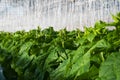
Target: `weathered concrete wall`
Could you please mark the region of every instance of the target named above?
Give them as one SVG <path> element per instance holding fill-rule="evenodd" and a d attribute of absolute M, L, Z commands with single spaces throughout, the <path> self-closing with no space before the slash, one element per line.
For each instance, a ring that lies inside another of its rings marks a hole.
<path fill-rule="evenodd" d="M 66 27 L 68 30 L 72 30 L 78 28 L 83 29 L 83 26 L 90 26 L 94 24 L 96 20 L 103 20 L 108 22 L 112 21 L 110 14 L 110 13 L 115 14 L 115 13 L 120 11 L 120 0 L 0 0 L 0 31 L 4 30 L 5 31 L 15 31 L 24 29 L 27 30 L 35 28 L 38 26 L 40 26 L 43 28 L 45 28 L 49 26 L 52 26 L 57 30 L 61 29 Z"/>

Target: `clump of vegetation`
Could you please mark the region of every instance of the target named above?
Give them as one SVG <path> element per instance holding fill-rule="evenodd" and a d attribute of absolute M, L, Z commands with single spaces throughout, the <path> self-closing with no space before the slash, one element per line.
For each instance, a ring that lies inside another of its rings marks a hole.
<path fill-rule="evenodd" d="M 84 29 L 84 32 L 80 31 L 79 29 L 71 31 L 67 31 L 66 29 L 61 29 L 63 30 L 55 31 L 51 26 L 47 29 L 41 30 L 38 26 L 38 29 L 30 30 L 29 32 L 21 31 L 14 32 L 14 33 L 0 31 L 0 63 L 3 68 L 4 74 L 7 80 L 60 80 L 120 80 L 120 76 L 119 78 L 120 72 L 120 41 L 120 14 L 119 12 L 116 16 L 112 16 L 114 20 L 113 22 L 109 23 L 108 23 L 101 21 L 97 22 L 94 26 L 94 28 L 90 27 Z M 112 26 L 116 27 L 112 30 L 108 30 L 107 27 L 111 27 Z"/>

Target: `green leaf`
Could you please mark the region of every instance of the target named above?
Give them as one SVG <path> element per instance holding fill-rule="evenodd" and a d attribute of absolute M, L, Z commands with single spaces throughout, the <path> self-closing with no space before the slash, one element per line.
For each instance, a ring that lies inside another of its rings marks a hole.
<path fill-rule="evenodd" d="M 92 50 L 96 48 L 109 49 L 111 47 L 110 43 L 103 39 L 99 40 L 91 49 Z"/>
<path fill-rule="evenodd" d="M 102 63 L 102 64 L 99 71 L 99 76 L 100 80 L 120 80 L 120 52 L 118 52 L 114 53 L 116 52 L 113 53 L 109 56 L 108 57 L 106 61 Z"/>
<path fill-rule="evenodd" d="M 21 55 L 26 52 L 28 53 L 28 52 L 33 44 L 35 44 L 31 41 L 27 42 L 21 46 L 19 53 L 19 55 Z"/>
<path fill-rule="evenodd" d="M 94 33 L 90 33 L 87 37 L 87 39 L 91 42 L 92 42 L 96 35 Z"/>
<path fill-rule="evenodd" d="M 116 23 L 120 22 L 120 13 L 115 14 L 117 15 L 112 15 L 112 17 L 115 23 Z"/>
<path fill-rule="evenodd" d="M 90 53 L 88 53 L 84 54 L 73 66 L 73 70 L 72 68 L 73 71 L 76 67 L 77 69 L 76 68 L 77 73 L 74 79 L 75 80 L 76 80 L 76 78 L 84 73 L 85 73 L 89 71 L 90 63 Z M 77 66 L 78 66 L 78 67 L 77 68 Z"/>
<path fill-rule="evenodd" d="M 52 80 L 57 80 L 61 79 L 64 80 L 68 79 L 72 79 L 76 80 L 76 78 L 84 73 L 89 71 L 90 63 L 90 53 L 89 52 L 84 54 L 83 55 L 84 49 L 84 47 L 81 47 L 79 48 L 75 51 L 71 52 L 71 57 L 70 57 L 62 63 L 60 65 L 56 70 L 51 73 L 51 76 Z"/>

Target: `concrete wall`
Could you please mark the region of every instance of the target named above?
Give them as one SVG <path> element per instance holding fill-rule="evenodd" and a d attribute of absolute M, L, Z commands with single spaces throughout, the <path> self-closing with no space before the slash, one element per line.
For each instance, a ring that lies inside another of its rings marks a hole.
<path fill-rule="evenodd" d="M 54 28 L 54 29 L 58 30 L 66 27 L 68 30 L 72 30 L 78 28 L 83 29 L 83 26 L 90 26 L 94 24 L 96 20 L 103 20 L 108 22 L 112 21 L 110 14 L 110 13 L 115 14 L 115 13 L 120 11 L 120 0 L 1 0 L 0 3 L 0 31 L 15 31 L 24 29 L 28 31 L 29 30 L 38 27 L 36 26 L 41 26 L 42 28 L 43 29 L 49 26 L 53 26 Z"/>

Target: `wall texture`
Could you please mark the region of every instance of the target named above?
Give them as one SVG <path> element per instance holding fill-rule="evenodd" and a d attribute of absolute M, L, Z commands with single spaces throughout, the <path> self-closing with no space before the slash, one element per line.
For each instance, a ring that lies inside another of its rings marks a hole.
<path fill-rule="evenodd" d="M 115 13 L 120 11 L 120 0 L 0 0 L 0 31 L 15 31 L 25 29 L 25 30 L 29 30 L 38 27 L 36 26 L 41 26 L 42 28 L 43 29 L 49 26 L 52 26 L 57 30 L 61 29 L 66 27 L 68 30 L 72 30 L 78 28 L 83 29 L 83 26 L 90 26 L 94 24 L 96 20 L 103 20 L 108 22 L 112 21 L 110 14 L 115 14 Z"/>

